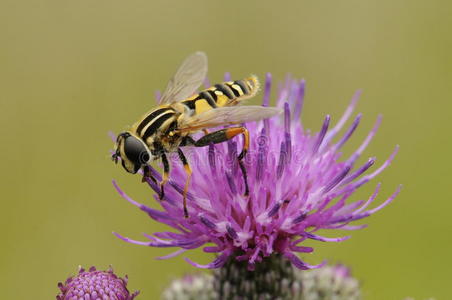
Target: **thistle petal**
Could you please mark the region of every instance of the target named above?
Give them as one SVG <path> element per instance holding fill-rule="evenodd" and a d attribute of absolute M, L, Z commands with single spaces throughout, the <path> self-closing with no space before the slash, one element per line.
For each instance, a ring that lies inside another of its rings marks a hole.
<path fill-rule="evenodd" d="M 179 255 L 190 249 L 202 247 L 205 252 L 220 254 L 212 263 L 202 265 L 185 258 L 192 265 L 199 268 L 220 268 L 230 259 L 247 263 L 249 269 L 257 268 L 258 264 L 274 254 L 283 256 L 299 269 L 317 268 L 322 265 L 308 265 L 294 253 L 310 253 L 314 248 L 302 246 L 306 239 L 322 242 L 342 242 L 351 236 L 330 238 L 314 234 L 321 229 L 358 230 L 367 225 L 351 226 L 351 222 L 370 216 L 389 204 L 398 194 L 400 187 L 387 200 L 373 208 L 368 207 L 376 200 L 380 184 L 367 200 L 353 200 L 352 196 L 358 189 L 378 175 L 391 164 L 397 152 L 398 146 L 386 161 L 373 172 L 368 173 L 376 160 L 373 156 L 362 165 L 355 167 L 356 162 L 374 137 L 381 122 L 381 115 L 358 149 L 350 155 L 348 159 L 342 160 L 340 150 L 356 130 L 362 117 L 359 113 L 347 128 L 343 129 L 353 113 L 361 92 L 357 91 L 339 121 L 330 129 L 330 115 L 326 116 L 319 131 L 311 134 L 300 122 L 300 115 L 303 108 L 305 93 L 305 82 L 288 77 L 285 82 L 278 85 L 276 104 L 285 113 L 263 121 L 244 124 L 249 132 L 251 141 L 248 153 L 244 161 L 250 193 L 244 197 L 245 184 L 237 160 L 238 151 L 243 148 L 243 141 L 235 138 L 227 142 L 193 149 L 189 158 L 193 173 L 187 200 L 189 217 L 185 218 L 182 205 L 186 174 L 181 164 L 174 165 L 169 183 L 165 189 L 165 200 L 158 202 L 162 209 L 158 210 L 135 201 L 123 192 L 114 181 L 114 186 L 122 197 L 157 221 L 171 227 L 174 232 L 159 232 L 146 236 L 149 241 L 136 241 L 115 233 L 118 238 L 133 244 L 164 248 L 175 247 L 177 251 L 159 258 L 164 259 Z M 271 75 L 267 73 L 262 105 L 268 107 L 273 83 Z M 159 185 L 149 179 L 148 184 L 158 194 Z M 161 175 L 154 169 L 150 168 L 152 176 L 161 181 Z M 226 81 L 230 79 L 230 74 L 225 74 Z M 337 142 L 332 141 L 337 136 L 341 136 Z"/>

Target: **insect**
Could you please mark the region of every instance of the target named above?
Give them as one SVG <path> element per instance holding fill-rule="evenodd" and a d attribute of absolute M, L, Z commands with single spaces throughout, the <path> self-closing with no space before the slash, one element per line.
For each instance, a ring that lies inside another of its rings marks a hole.
<path fill-rule="evenodd" d="M 237 158 L 245 183 L 245 195 L 249 194 L 246 171 L 243 161 L 249 146 L 249 134 L 246 128 L 239 124 L 246 122 L 261 120 L 280 113 L 280 109 L 260 106 L 235 106 L 244 100 L 255 96 L 259 89 L 259 81 L 254 75 L 241 80 L 224 82 L 213 86 L 198 93 L 197 90 L 206 77 L 207 71 L 207 56 L 202 52 L 196 52 L 185 59 L 169 82 L 159 101 L 159 106 L 148 112 L 127 131 L 118 135 L 112 159 L 117 163 L 120 157 L 123 168 L 130 173 L 136 174 L 142 168 L 144 182 L 147 177 L 157 182 L 151 175 L 149 165 L 152 160 L 162 159 L 163 173 L 160 185 L 160 199 L 164 200 L 164 187 L 168 180 L 170 169 L 167 153 L 176 152 L 182 162 L 187 175 L 183 193 L 183 208 L 185 217 L 189 217 L 186 200 L 192 172 L 188 162 L 181 148 L 187 146 L 202 147 L 227 141 L 238 135 L 243 135 L 244 139 L 243 148 Z M 208 133 L 207 129 L 226 125 L 237 125 Z M 191 135 L 200 131 L 204 131 L 205 135 L 196 140 Z"/>

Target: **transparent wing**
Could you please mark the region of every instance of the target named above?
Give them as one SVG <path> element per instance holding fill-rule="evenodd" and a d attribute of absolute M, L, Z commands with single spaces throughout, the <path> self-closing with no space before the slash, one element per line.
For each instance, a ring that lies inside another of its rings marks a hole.
<path fill-rule="evenodd" d="M 169 82 L 159 101 L 160 104 L 167 104 L 185 99 L 194 94 L 205 78 L 207 73 L 207 55 L 203 52 L 195 52 L 195 53 L 186 58 L 176 72 Z"/>
<path fill-rule="evenodd" d="M 210 110 L 197 115 L 187 117 L 179 122 L 178 131 L 193 131 L 205 128 L 217 127 L 217 126 L 237 124 L 265 119 L 273 116 L 282 112 L 282 109 L 272 107 L 252 106 L 236 106 L 232 107 L 223 107 Z"/>

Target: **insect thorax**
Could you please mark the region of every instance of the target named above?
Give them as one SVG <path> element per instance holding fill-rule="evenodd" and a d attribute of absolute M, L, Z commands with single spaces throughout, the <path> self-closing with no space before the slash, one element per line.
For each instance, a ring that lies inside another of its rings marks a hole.
<path fill-rule="evenodd" d="M 163 138 L 172 130 L 174 130 L 177 125 L 177 118 L 179 115 L 172 107 L 166 106 L 161 106 L 149 112 L 142 117 L 132 128 L 132 132 L 144 141 L 151 151 L 160 149 L 156 149 L 159 145 L 167 141 Z"/>

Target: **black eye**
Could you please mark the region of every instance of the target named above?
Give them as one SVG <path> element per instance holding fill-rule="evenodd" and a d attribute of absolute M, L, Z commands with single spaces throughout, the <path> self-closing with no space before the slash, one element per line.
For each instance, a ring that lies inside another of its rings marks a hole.
<path fill-rule="evenodd" d="M 127 136 L 129 137 L 125 138 L 124 145 L 124 152 L 128 160 L 130 160 L 134 164 L 137 169 L 137 167 L 139 168 L 143 163 L 142 159 L 143 160 L 146 155 L 149 160 L 149 155 L 145 146 L 142 142 L 135 137 L 133 136 Z"/>

